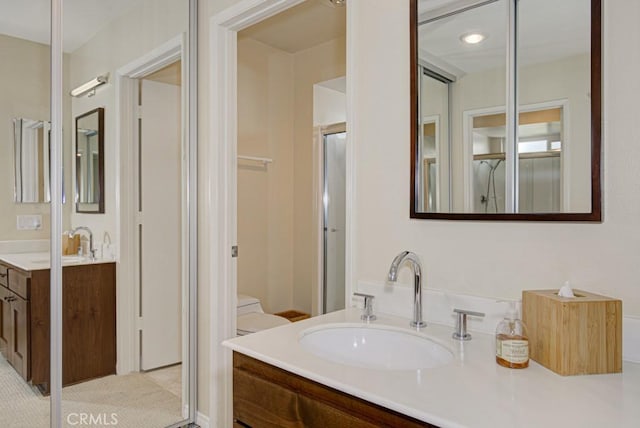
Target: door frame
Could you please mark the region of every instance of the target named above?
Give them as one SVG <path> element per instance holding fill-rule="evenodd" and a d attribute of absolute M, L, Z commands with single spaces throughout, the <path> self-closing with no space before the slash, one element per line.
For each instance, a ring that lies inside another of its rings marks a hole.
<path fill-rule="evenodd" d="M 560 211 L 567 212 L 571 209 L 570 191 L 571 155 L 570 108 L 569 99 L 563 98 L 537 103 L 523 104 L 519 106 L 518 113 L 557 108 L 562 109 L 562 143 L 561 166 Z M 473 179 L 474 181 L 473 166 L 473 119 L 477 116 L 492 114 L 506 114 L 505 106 L 495 106 L 476 109 L 463 110 L 463 158 L 464 202 L 463 208 L 465 213 L 473 213 L 474 195 Z M 516 149 L 516 159 L 519 159 L 518 154 Z M 505 180 L 510 180 L 508 175 Z M 512 183 L 514 187 L 518 183 Z"/>
<path fill-rule="evenodd" d="M 209 100 L 209 143 L 206 148 L 203 176 L 205 183 L 203 215 L 208 219 L 204 232 L 205 242 L 200 246 L 206 268 L 203 280 L 209 283 L 209 350 L 209 409 L 211 426 L 229 426 L 233 425 L 232 408 L 232 352 L 220 344 L 225 340 L 235 336 L 236 327 L 237 283 L 237 259 L 232 256 L 232 249 L 237 243 L 237 32 L 299 4 L 305 0 L 242 0 L 210 18 L 209 71 L 210 75 Z M 354 122 L 353 95 L 355 70 L 349 52 L 353 52 L 353 39 L 351 31 L 355 23 L 355 17 L 347 4 L 347 91 L 346 98 L 347 146 L 346 223 L 345 300 L 349 306 L 352 289 L 355 285 L 355 223 L 355 150 L 350 141 L 356 141 L 354 133 L 349 124 Z"/>
<path fill-rule="evenodd" d="M 182 265 L 182 362 L 189 362 L 188 371 L 182 370 L 182 415 L 190 421 L 195 421 L 196 387 L 196 341 L 190 337 L 197 337 L 196 324 L 197 314 L 194 302 L 197 289 L 195 274 L 197 256 L 196 225 L 197 198 L 189 196 L 197 193 L 195 180 L 197 176 L 195 151 L 197 143 L 195 136 L 195 81 L 194 76 L 195 58 L 189 56 L 189 50 L 194 48 L 194 29 L 190 27 L 190 34 L 180 34 L 117 70 L 116 75 L 116 133 L 118 140 L 116 144 L 117 172 L 119 195 L 115 198 L 118 213 L 117 226 L 121 239 L 119 265 L 117 276 L 117 374 L 124 374 L 140 370 L 140 332 L 141 325 L 138 311 L 141 305 L 139 264 L 137 260 L 139 245 L 137 237 L 138 209 L 138 144 L 130 144 L 138 141 L 138 84 L 140 79 L 181 59 L 182 89 L 181 101 L 182 169 L 182 216 L 181 235 L 188 238 L 181 243 Z"/>

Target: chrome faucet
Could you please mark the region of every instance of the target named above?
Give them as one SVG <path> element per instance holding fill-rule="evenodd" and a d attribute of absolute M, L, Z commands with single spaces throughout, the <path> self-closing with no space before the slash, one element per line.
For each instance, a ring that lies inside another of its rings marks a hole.
<path fill-rule="evenodd" d="M 422 316 L 422 295 L 421 272 L 420 260 L 416 254 L 408 251 L 403 251 L 395 257 L 390 267 L 388 275 L 388 281 L 393 282 L 397 282 L 397 273 L 399 268 L 405 261 L 410 263 L 414 274 L 414 292 L 413 315 L 413 319 L 410 324 L 413 327 L 420 328 L 426 326 L 426 322 L 423 321 Z"/>
<path fill-rule="evenodd" d="M 79 226 L 69 232 L 69 237 L 72 238 L 77 232 L 82 230 L 83 231 L 87 232 L 89 236 L 89 248 L 88 250 L 89 256 L 91 260 L 95 260 L 96 259 L 95 255 L 96 251 L 93 246 L 93 234 L 89 227 L 83 226 Z"/>

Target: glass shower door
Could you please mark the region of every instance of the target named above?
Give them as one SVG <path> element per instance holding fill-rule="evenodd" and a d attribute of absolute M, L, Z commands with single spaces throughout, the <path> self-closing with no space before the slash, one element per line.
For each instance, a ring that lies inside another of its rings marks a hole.
<path fill-rule="evenodd" d="M 343 125 L 329 127 L 323 134 L 324 172 L 324 192 L 323 196 L 324 210 L 324 256 L 323 313 L 328 313 L 345 308 L 345 244 L 346 176 L 346 133 Z"/>

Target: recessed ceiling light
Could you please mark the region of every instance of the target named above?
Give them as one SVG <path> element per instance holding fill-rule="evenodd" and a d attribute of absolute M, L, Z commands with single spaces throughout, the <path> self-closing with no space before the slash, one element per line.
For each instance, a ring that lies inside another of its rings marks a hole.
<path fill-rule="evenodd" d="M 487 36 L 481 33 L 473 32 L 475 33 L 467 33 L 460 36 L 460 40 L 463 42 L 467 44 L 478 44 L 484 41 L 487 37 Z"/>

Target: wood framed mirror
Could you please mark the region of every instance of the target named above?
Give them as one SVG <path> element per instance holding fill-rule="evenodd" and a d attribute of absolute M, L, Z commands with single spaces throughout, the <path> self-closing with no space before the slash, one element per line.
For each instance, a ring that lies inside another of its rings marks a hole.
<path fill-rule="evenodd" d="M 602 220 L 601 135 L 602 110 L 601 101 L 601 0 L 565 0 L 560 8 L 554 0 L 410 0 L 411 96 L 411 148 L 410 217 L 422 219 L 526 221 L 581 221 L 598 222 Z"/>
<path fill-rule="evenodd" d="M 88 112 L 76 117 L 76 147 L 75 153 L 76 213 L 104 213 L 104 108 L 97 108 Z"/>

